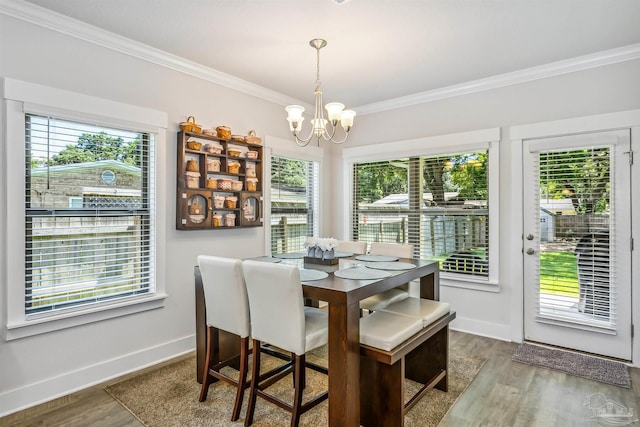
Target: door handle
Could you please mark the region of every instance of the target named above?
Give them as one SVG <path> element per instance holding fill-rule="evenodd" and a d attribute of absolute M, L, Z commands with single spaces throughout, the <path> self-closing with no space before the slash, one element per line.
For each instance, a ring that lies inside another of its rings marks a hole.
<path fill-rule="evenodd" d="M 535 254 L 535 250 L 532 248 L 528 248 L 530 249 L 527 249 L 526 253 L 530 255 L 531 255 Z"/>
<path fill-rule="evenodd" d="M 532 240 L 534 239 L 534 235 L 532 234 L 528 234 L 526 237 L 527 240 Z"/>

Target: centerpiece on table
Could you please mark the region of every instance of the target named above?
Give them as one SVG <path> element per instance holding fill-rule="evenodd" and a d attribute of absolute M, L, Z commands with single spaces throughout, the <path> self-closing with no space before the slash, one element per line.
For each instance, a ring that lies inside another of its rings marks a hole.
<path fill-rule="evenodd" d="M 326 238 L 308 237 L 303 245 L 307 248 L 307 254 L 304 258 L 304 262 L 327 265 L 333 265 L 338 263 L 338 260 L 335 256 L 335 248 L 337 247 L 338 243 L 337 239 L 331 238 Z"/>

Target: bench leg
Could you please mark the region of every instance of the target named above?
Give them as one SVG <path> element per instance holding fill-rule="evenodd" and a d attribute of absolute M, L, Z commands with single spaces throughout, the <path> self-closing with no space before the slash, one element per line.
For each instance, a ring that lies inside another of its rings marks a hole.
<path fill-rule="evenodd" d="M 384 364 L 367 357 L 360 357 L 360 425 L 366 427 L 378 426 L 391 427 L 402 427 L 404 423 L 404 364 L 402 359 L 393 365 Z"/>
<path fill-rule="evenodd" d="M 448 372 L 448 351 L 449 345 L 448 338 L 449 334 L 447 325 L 428 340 L 405 356 L 406 370 L 406 378 L 410 379 L 422 384 L 426 384 L 442 372 Z M 446 392 L 448 389 L 448 377 L 447 375 L 435 385 L 435 388 Z"/>

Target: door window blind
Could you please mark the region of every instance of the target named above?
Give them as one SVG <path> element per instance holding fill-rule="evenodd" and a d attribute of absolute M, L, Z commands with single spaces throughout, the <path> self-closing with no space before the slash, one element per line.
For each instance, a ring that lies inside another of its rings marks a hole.
<path fill-rule="evenodd" d="M 128 298 L 153 291 L 154 247 L 154 135 L 28 114 L 25 121 L 25 218 L 26 264 L 25 309 L 27 316 L 92 305 Z"/>
<path fill-rule="evenodd" d="M 319 163 L 312 161 L 300 160 L 277 156 L 271 156 L 271 249 L 272 254 L 296 252 L 304 250 L 304 242 L 308 236 L 317 236 L 318 231 L 319 204 L 318 200 L 319 188 Z"/>
<path fill-rule="evenodd" d="M 353 175 L 353 196 L 352 239 L 362 241 L 413 244 L 417 251 L 416 256 L 439 261 L 442 272 L 487 278 L 489 274 L 488 169 L 487 150 L 485 150 L 444 155 L 406 158 L 385 161 L 355 164 Z"/>
<path fill-rule="evenodd" d="M 561 151 L 547 151 L 538 153 L 534 161 L 534 170 L 539 173 L 539 186 L 535 206 L 530 206 L 539 214 L 540 256 L 538 276 L 538 317 L 615 329 L 615 262 L 613 238 L 615 227 L 615 214 L 612 210 L 611 195 L 615 193 L 613 189 L 613 160 L 609 146 Z"/>

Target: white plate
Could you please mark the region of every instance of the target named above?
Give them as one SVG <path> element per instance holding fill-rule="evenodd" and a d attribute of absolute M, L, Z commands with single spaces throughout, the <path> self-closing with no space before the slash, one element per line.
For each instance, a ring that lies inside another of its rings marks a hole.
<path fill-rule="evenodd" d="M 302 282 L 307 281 L 320 280 L 325 278 L 328 277 L 328 273 L 323 271 L 310 269 L 300 269 L 300 278 Z"/>
<path fill-rule="evenodd" d="M 302 252 L 297 252 L 299 253 L 289 253 L 277 254 L 273 255 L 273 257 L 281 259 L 301 259 L 307 254 Z"/>
<path fill-rule="evenodd" d="M 390 271 L 369 269 L 365 267 L 355 267 L 353 268 L 349 268 L 336 271 L 334 274 L 337 277 L 345 279 L 362 280 L 368 280 L 379 279 L 391 276 Z"/>
<path fill-rule="evenodd" d="M 282 259 L 275 258 L 267 256 L 261 256 L 259 257 L 249 258 L 249 260 L 253 260 L 263 262 L 278 263 L 282 262 Z"/>
<path fill-rule="evenodd" d="M 396 261 L 399 259 L 398 257 L 382 255 L 358 255 L 355 260 L 374 262 L 389 262 Z"/>
<path fill-rule="evenodd" d="M 343 252 L 335 252 L 334 256 L 336 257 L 334 258 L 340 258 L 349 257 L 353 256 L 353 253 Z"/>
<path fill-rule="evenodd" d="M 409 270 L 417 267 L 416 265 L 408 263 L 400 262 L 372 262 L 364 265 L 368 268 L 383 270 L 390 270 L 394 271 L 403 270 Z"/>

